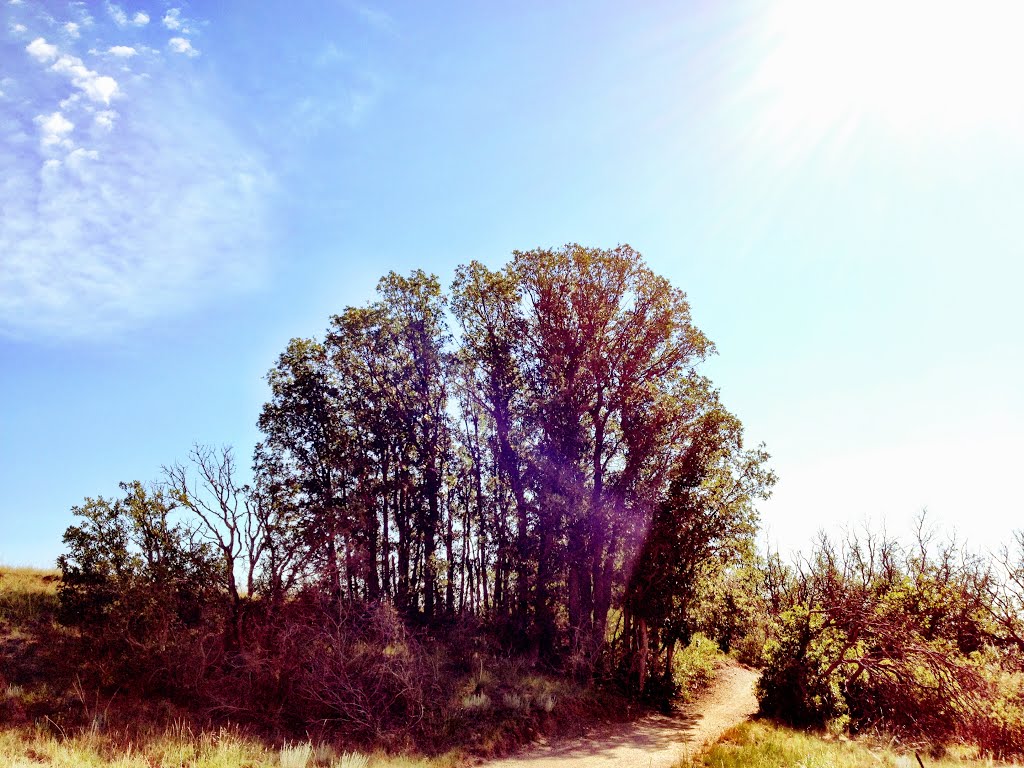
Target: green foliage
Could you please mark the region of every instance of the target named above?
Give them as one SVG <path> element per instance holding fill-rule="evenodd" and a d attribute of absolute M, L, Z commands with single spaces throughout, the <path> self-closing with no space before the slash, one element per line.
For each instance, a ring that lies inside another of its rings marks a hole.
<path fill-rule="evenodd" d="M 677 651 L 673 658 L 673 680 L 684 701 L 706 689 L 713 679 L 716 670 L 723 660 L 723 656 L 716 642 L 698 632 L 693 637 L 688 646 Z"/>
<path fill-rule="evenodd" d="M 710 584 L 741 568 L 752 556 L 752 538 L 756 528 L 755 501 L 767 497 L 776 478 L 766 467 L 768 457 L 763 448 L 743 450 L 741 423 L 718 404 L 716 395 L 707 392 L 707 382 L 698 381 L 694 395 L 696 420 L 691 427 L 688 444 L 675 461 L 667 494 L 658 505 L 626 590 L 623 603 L 628 620 L 625 631 L 627 651 L 623 660 L 629 684 L 643 692 L 659 666 L 666 683 L 670 679 L 669 664 L 677 640 L 686 645 L 702 623 L 728 648 L 740 628 L 710 616 L 723 610 L 717 599 L 731 597 L 738 603 L 745 585 L 738 580 L 731 591 L 717 590 Z M 652 645 L 663 648 L 666 660 L 662 665 L 648 650 Z M 741 623 L 743 617 L 734 611 L 735 619 Z"/>
<path fill-rule="evenodd" d="M 763 652 L 767 636 L 769 614 L 765 591 L 763 571 L 754 552 L 753 539 L 747 539 L 744 547 L 740 547 L 727 558 L 718 557 L 707 561 L 699 580 L 693 610 L 693 619 L 699 630 L 715 640 L 722 652 L 731 654 L 742 663 L 756 668 L 764 664 Z"/>
<path fill-rule="evenodd" d="M 136 683 L 146 687 L 173 687 L 197 665 L 188 661 L 217 615 L 221 597 L 216 588 L 222 581 L 219 562 L 204 543 L 195 539 L 188 528 L 172 521 L 173 505 L 161 490 L 148 490 L 139 482 L 121 484 L 125 497 L 110 502 L 102 498 L 88 500 L 72 512 L 83 521 L 67 528 L 64 538 L 68 551 L 57 560 L 63 575 L 59 590 L 59 619 L 80 630 L 88 648 L 83 664 L 104 685 Z"/>
<path fill-rule="evenodd" d="M 923 537 L 912 549 L 870 535 L 862 539 L 852 537 L 838 550 L 824 538 L 810 561 L 782 573 L 776 562 L 768 580 L 773 586 L 772 602 L 776 607 L 772 635 L 765 647 L 766 668 L 758 686 L 762 712 L 798 725 L 812 725 L 859 731 L 874 729 L 926 738 L 937 744 L 968 740 L 1000 754 L 1024 751 L 1024 728 L 1006 725 L 1019 710 L 1022 691 L 1016 658 L 1006 650 L 992 616 L 993 577 L 987 565 L 951 543 L 932 552 Z"/>

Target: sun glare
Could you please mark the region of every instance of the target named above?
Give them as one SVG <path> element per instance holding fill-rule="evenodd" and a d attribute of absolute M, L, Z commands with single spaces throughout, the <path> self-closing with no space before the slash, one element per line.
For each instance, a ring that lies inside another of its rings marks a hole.
<path fill-rule="evenodd" d="M 751 88 L 761 110 L 758 128 L 762 134 L 786 144 L 846 143 L 859 131 L 879 131 L 899 139 L 944 141 L 979 135 L 1013 136 L 1024 126 L 1024 93 L 1018 80 L 1024 68 L 1024 3 L 1016 0 L 939 1 L 919 0 L 863 0 L 859 2 L 834 2 L 818 0 L 786 0 L 766 6 L 759 18 Z"/>

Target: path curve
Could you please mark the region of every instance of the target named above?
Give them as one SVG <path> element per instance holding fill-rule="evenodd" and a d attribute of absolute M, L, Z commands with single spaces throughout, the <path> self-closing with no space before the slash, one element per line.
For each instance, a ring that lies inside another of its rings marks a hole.
<path fill-rule="evenodd" d="M 633 722 L 611 726 L 608 730 L 582 737 L 538 744 L 513 757 L 485 763 L 486 768 L 583 768 L 588 765 L 603 768 L 669 768 L 719 737 L 727 729 L 745 720 L 758 709 L 754 689 L 759 673 L 737 664 L 727 664 L 719 669 L 710 688 L 681 713 L 672 715 L 649 715 Z"/>

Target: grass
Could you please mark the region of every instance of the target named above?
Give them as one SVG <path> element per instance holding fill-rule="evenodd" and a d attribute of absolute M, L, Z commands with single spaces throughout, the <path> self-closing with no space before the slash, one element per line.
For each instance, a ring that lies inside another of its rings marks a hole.
<path fill-rule="evenodd" d="M 339 751 L 306 743 L 275 749 L 248 738 L 239 732 L 228 728 L 200 735 L 165 733 L 136 744 L 116 736 L 84 733 L 66 736 L 38 727 L 0 730 L 0 765 L 16 768 L 198 768 L 456 768 L 467 763 L 462 757 L 454 754 L 433 758 L 414 758 L 377 753 L 370 755 Z"/>
<path fill-rule="evenodd" d="M 40 621 L 49 621 L 57 608 L 57 591 L 60 581 L 60 571 L 13 567 L 0 565 L 0 632 L 18 632 L 31 625 Z"/>
<path fill-rule="evenodd" d="M 892 744 L 885 744 L 863 739 L 834 738 L 785 728 L 766 721 L 755 721 L 745 723 L 726 732 L 720 740 L 706 752 L 692 760 L 680 763 L 678 768 L 779 768 L 786 766 L 797 768 L 918 768 L 919 764 L 913 751 L 902 750 Z M 926 768 L 978 768 L 1003 764 L 987 759 L 981 759 L 965 748 L 962 754 L 950 753 L 939 758 L 921 753 L 921 760 Z"/>

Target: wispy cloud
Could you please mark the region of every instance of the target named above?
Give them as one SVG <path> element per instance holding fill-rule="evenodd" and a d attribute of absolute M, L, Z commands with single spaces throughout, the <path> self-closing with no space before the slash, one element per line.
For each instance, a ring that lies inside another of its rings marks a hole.
<path fill-rule="evenodd" d="M 120 6 L 108 2 L 106 5 L 106 9 L 110 17 L 118 26 L 123 27 L 127 26 L 129 23 L 129 19 L 127 14 Z"/>
<path fill-rule="evenodd" d="M 391 16 L 385 11 L 375 7 L 361 3 L 350 3 L 349 6 L 361 20 L 374 29 L 380 32 L 393 33 L 395 30 L 394 22 Z"/>
<path fill-rule="evenodd" d="M 4 64 L 4 108 L 15 112 L 0 124 L 0 280 L 0 334 L 32 338 L 106 337 L 258 284 L 263 274 L 266 208 L 273 181 L 260 158 L 232 129 L 215 93 L 198 80 L 186 56 L 199 54 L 185 37 L 178 56 L 169 56 L 137 39 L 118 40 L 120 9 L 130 25 L 144 25 L 113 4 L 106 6 L 109 19 L 87 24 L 77 15 L 76 39 L 60 21 L 37 20 L 19 45 L 21 57 Z"/>
<path fill-rule="evenodd" d="M 108 14 L 118 27 L 124 28 L 130 26 L 142 27 L 148 24 L 150 20 L 150 16 L 144 11 L 140 11 L 130 16 L 121 6 L 108 2 L 105 6 Z"/>

